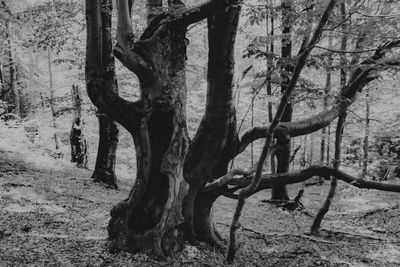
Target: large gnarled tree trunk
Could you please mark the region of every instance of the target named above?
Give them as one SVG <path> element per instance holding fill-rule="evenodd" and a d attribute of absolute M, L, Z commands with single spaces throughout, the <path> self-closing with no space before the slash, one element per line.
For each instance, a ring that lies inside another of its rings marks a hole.
<path fill-rule="evenodd" d="M 113 56 L 100 63 L 96 56 L 103 47 L 103 54 L 111 54 L 110 46 L 101 46 L 101 41 L 112 42 L 108 37 L 106 41 L 101 33 L 100 5 L 99 1 L 87 1 L 88 27 L 87 84 L 89 95 L 95 104 L 124 127 L 132 134 L 136 150 L 137 171 L 135 184 L 127 199 L 115 206 L 111 212 L 111 218 L 108 228 L 113 250 L 138 250 L 150 252 L 160 257 L 167 256 L 179 247 L 180 226 L 183 222 L 182 209 L 183 198 L 186 193 L 186 184 L 183 178 L 183 165 L 189 142 L 186 126 L 186 86 L 185 82 L 186 41 L 185 36 L 187 23 L 164 23 L 163 16 L 154 17 L 138 42 L 133 43 L 130 14 L 132 1 L 118 1 L 118 33 L 115 54 L 121 62 L 138 76 L 140 82 L 141 98 L 138 102 L 133 103 L 125 101 L 109 90 L 101 88 L 106 82 L 103 77 L 113 65 Z M 110 9 L 112 1 L 107 1 Z"/>

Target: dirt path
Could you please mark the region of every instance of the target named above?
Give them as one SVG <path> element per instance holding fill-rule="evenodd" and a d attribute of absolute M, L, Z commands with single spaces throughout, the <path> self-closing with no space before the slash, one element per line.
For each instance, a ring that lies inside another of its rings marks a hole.
<path fill-rule="evenodd" d="M 107 227 L 110 207 L 126 196 L 132 181 L 124 180 L 120 190 L 109 190 L 99 185 L 91 183 L 89 171 L 70 169 L 58 171 L 50 169 L 36 168 L 14 153 L 0 152 L 0 266 L 24 266 L 28 265 L 45 266 L 179 266 L 219 266 L 224 264 L 223 255 L 201 243 L 198 247 L 189 246 L 172 260 L 164 262 L 156 262 L 141 254 L 132 255 L 125 253 L 114 255 L 107 252 Z M 269 192 L 262 192 L 248 200 L 242 222 L 243 228 L 239 233 L 240 246 L 235 265 L 242 266 L 400 266 L 400 195 L 361 190 L 340 183 L 339 193 L 323 225 L 323 230 L 319 236 L 309 236 L 305 234 L 309 229 L 313 218 L 302 211 L 288 212 L 267 204 L 264 200 L 269 198 Z M 235 202 L 221 197 L 215 206 L 214 213 L 218 229 L 227 238 L 233 209 Z M 327 185 L 307 188 L 303 200 L 309 214 L 315 214 L 328 189 Z M 299 189 L 295 186 L 290 189 L 292 196 Z"/>

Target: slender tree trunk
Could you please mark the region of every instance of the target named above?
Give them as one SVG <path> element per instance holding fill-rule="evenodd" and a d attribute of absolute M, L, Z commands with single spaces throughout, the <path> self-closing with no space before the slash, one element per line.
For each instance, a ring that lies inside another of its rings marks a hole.
<path fill-rule="evenodd" d="M 363 162 L 362 177 L 366 177 L 368 173 L 367 167 L 368 169 L 369 151 L 369 142 L 370 122 L 370 96 L 369 89 L 367 86 L 365 89 L 366 98 L 365 101 L 366 110 L 365 115 L 365 133 L 363 143 Z"/>
<path fill-rule="evenodd" d="M 83 168 L 87 168 L 88 159 L 87 154 L 87 142 L 85 138 L 83 133 L 84 127 L 84 122 L 82 116 L 82 100 L 80 92 L 78 86 L 73 85 L 71 91 L 71 95 L 73 100 L 74 106 L 74 116 L 71 129 L 70 135 L 71 157 L 71 162 L 76 163 L 78 167 Z"/>
<path fill-rule="evenodd" d="M 253 97 L 253 100 L 251 104 L 251 127 L 254 127 L 254 103 L 255 99 Z M 254 164 L 254 142 L 252 142 L 251 145 L 251 166 L 255 165 Z"/>
<path fill-rule="evenodd" d="M 331 185 L 326 199 L 323 205 L 314 220 L 313 224 L 311 228 L 311 233 L 317 233 L 324 217 L 329 210 L 336 192 L 337 184 L 337 177 L 331 177 Z M 341 160 L 341 144 L 343 136 L 344 127 L 347 115 L 346 110 L 339 116 L 337 124 L 335 138 L 335 153 L 334 158 L 333 167 L 338 170 L 340 166 Z M 340 80 L 341 90 L 344 90 L 347 80 L 347 72 L 346 67 L 347 61 L 346 57 L 343 53 L 340 58 Z M 348 36 L 346 32 L 348 26 L 345 24 L 342 25 L 343 35 L 341 41 L 341 50 L 345 51 L 347 47 Z M 341 19 L 344 21 L 346 17 L 346 2 L 341 2 L 340 7 Z M 330 42 L 331 45 L 331 39 Z"/>
<path fill-rule="evenodd" d="M 5 83 L 4 78 L 3 69 L 3 65 L 0 61 L 0 95 L 2 95 L 3 94 L 4 84 Z"/>
<path fill-rule="evenodd" d="M 286 0 L 282 0 L 281 6 L 282 8 L 282 17 L 283 25 L 282 36 L 281 55 L 283 63 L 281 74 L 282 83 L 281 86 L 281 93 L 285 92 L 289 82 L 291 74 L 293 71 L 293 64 L 291 61 L 292 47 L 291 34 L 292 6 L 291 1 Z M 289 171 L 290 159 L 290 138 L 277 138 L 277 145 L 281 147 L 276 153 L 277 161 L 277 173 L 285 173 Z M 273 187 L 271 194 L 271 201 L 280 201 L 289 200 L 286 186 L 281 186 Z M 289 101 L 286 106 L 286 108 L 281 119 L 281 122 L 290 122 L 292 119 L 292 111 L 293 113 L 292 103 Z"/>
<path fill-rule="evenodd" d="M 273 56 L 267 58 L 267 94 L 269 98 L 268 103 L 268 119 L 269 123 L 271 123 L 273 119 L 273 104 L 271 100 L 272 98 L 272 79 L 273 57 L 271 57 Z M 268 44 L 267 46 L 267 50 L 269 50 L 271 54 L 272 55 L 273 55 L 274 51 L 274 33 L 275 21 L 273 9 L 273 1 L 271 0 L 269 2 L 269 6 L 267 6 L 267 12 L 269 12 L 270 18 L 270 28 L 269 30 L 268 18 L 267 16 L 266 22 L 267 36 L 271 36 L 271 40 L 268 49 Z M 271 155 L 270 161 L 270 165 L 271 173 L 276 173 L 275 155 Z"/>
<path fill-rule="evenodd" d="M 326 162 L 327 166 L 330 166 L 331 162 L 330 164 L 330 154 L 331 138 L 331 127 L 330 125 L 326 128 L 328 128 L 327 133 L 327 141 L 326 158 Z"/>
<path fill-rule="evenodd" d="M 317 233 L 320 227 L 322 221 L 326 213 L 328 212 L 332 202 L 335 195 L 337 184 L 337 178 L 332 176 L 331 181 L 331 186 L 327 197 L 322 207 L 319 211 L 315 219 L 311 228 L 311 233 Z M 343 113 L 338 120 L 336 131 L 335 146 L 335 151 L 334 168 L 339 169 L 341 157 L 341 144 L 343 133 L 344 125 L 346 117 L 346 113 Z"/>
<path fill-rule="evenodd" d="M 28 49 L 29 59 L 29 89 L 31 90 L 33 89 L 34 79 L 34 70 L 33 53 L 33 47 L 29 47 Z"/>
<path fill-rule="evenodd" d="M 52 124 L 54 131 L 56 131 L 57 126 L 56 123 L 55 101 L 54 89 L 53 84 L 53 79 L 52 60 L 51 47 L 47 45 L 48 66 L 49 76 L 49 83 L 50 101 L 50 105 L 52 117 Z M 55 132 L 54 133 L 55 147 L 57 150 L 61 147 L 60 146 L 57 133 Z"/>
<path fill-rule="evenodd" d="M 9 65 L 10 83 L 10 93 L 12 93 L 12 102 L 14 106 L 14 113 L 20 116 L 20 95 L 17 86 L 17 77 L 15 61 L 14 56 L 14 51 L 11 34 L 12 34 L 12 29 L 11 22 L 7 21 L 9 22 L 6 22 L 7 31 L 6 35 L 8 47 L 7 46 L 8 54 Z"/>
<path fill-rule="evenodd" d="M 310 134 L 309 145 L 308 162 L 309 166 L 313 165 L 314 157 L 314 134 Z"/>
<path fill-rule="evenodd" d="M 99 140 L 95 168 L 91 178 L 92 178 L 94 182 L 100 182 L 112 188 L 118 188 L 117 177 L 115 173 L 116 155 L 118 144 L 118 140 L 119 132 L 117 124 L 114 120 L 108 117 L 105 113 L 100 110 L 96 114 L 98 118 L 99 136 Z M 102 45 L 104 50 L 108 51 L 112 49 L 110 42 L 108 41 L 111 37 L 111 30 L 112 26 L 111 15 L 104 7 L 101 11 L 102 29 L 103 43 Z M 115 68 L 113 64 L 111 64 L 111 68 L 108 76 L 103 78 L 108 79 L 104 81 L 108 87 L 106 89 L 118 94 L 118 86 L 114 69 Z M 103 61 L 110 61 L 109 54 L 103 54 Z M 107 5 L 107 3 L 103 1 L 103 4 Z"/>
<path fill-rule="evenodd" d="M 328 106 L 328 102 L 329 94 L 331 90 L 331 70 L 333 62 L 333 58 L 331 54 L 328 57 L 328 62 L 326 78 L 326 84 L 324 90 L 323 107 L 324 111 L 327 110 Z M 325 156 L 326 140 L 328 139 L 327 134 L 327 129 L 323 128 L 321 132 L 321 137 L 320 158 L 320 163 L 321 165 L 325 165 Z M 334 48 L 332 46 L 332 36 L 329 36 L 329 41 L 328 48 L 330 49 Z M 323 177 L 320 177 L 320 183 L 323 183 Z"/>

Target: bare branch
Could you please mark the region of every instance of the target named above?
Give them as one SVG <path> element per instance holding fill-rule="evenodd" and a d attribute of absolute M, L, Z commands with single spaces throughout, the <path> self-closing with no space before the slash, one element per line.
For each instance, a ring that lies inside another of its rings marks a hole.
<path fill-rule="evenodd" d="M 282 97 L 274 118 L 266 133 L 266 139 L 257 167 L 256 174 L 248 185 L 240 191 L 239 198 L 230 228 L 230 241 L 227 259 L 228 263 L 232 263 L 235 257 L 236 245 L 236 232 L 239 227 L 239 221 L 246 198 L 256 191 L 260 183 L 264 162 L 268 154 L 274 135 L 274 133 L 280 121 L 285 110 L 290 97 L 296 85 L 301 72 L 305 65 L 307 58 L 318 41 L 322 33 L 323 28 L 326 24 L 337 1 L 335 0 L 331 0 L 328 4 L 308 44 L 303 46 L 299 52 L 297 62 L 290 81 Z"/>
<path fill-rule="evenodd" d="M 311 166 L 301 171 L 290 173 L 282 173 L 270 175 L 263 175 L 259 186 L 257 192 L 262 190 L 267 189 L 274 187 L 278 185 L 283 185 L 301 183 L 315 176 L 321 176 L 325 177 L 332 176 L 349 184 L 356 187 L 366 189 L 372 189 L 390 192 L 400 192 L 400 185 L 369 181 L 362 179 L 356 178 L 348 174 L 333 167 L 323 166 Z M 248 185 L 250 182 L 250 178 L 244 178 L 242 179 L 235 179 L 230 181 L 229 185 L 232 185 L 242 187 Z"/>
<path fill-rule="evenodd" d="M 282 122 L 278 125 L 274 134 L 276 136 L 282 135 L 285 131 L 291 137 L 301 136 L 315 132 L 329 125 L 333 121 L 353 103 L 358 92 L 359 92 L 370 82 L 377 78 L 376 71 L 379 66 L 397 65 L 397 59 L 390 61 L 384 61 L 380 60 L 386 53 L 389 49 L 400 46 L 400 40 L 388 42 L 377 48 L 372 56 L 360 63 L 352 73 L 350 81 L 346 86 L 342 88 L 340 93 L 333 105 L 327 110 L 305 119 L 293 122 Z M 257 126 L 246 131 L 240 138 L 237 154 L 243 152 L 250 143 L 258 139 L 265 138 L 265 134 L 270 126 Z"/>

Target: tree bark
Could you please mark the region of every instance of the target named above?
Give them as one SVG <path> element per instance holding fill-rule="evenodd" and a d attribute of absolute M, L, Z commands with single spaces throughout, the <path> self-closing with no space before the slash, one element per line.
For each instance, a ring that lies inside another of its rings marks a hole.
<path fill-rule="evenodd" d="M 56 130 L 57 126 L 56 124 L 56 120 L 55 103 L 54 104 L 55 99 L 53 81 L 52 59 L 51 51 L 51 47 L 47 45 L 48 68 L 49 74 L 49 82 L 50 102 L 50 106 L 52 118 L 52 124 L 54 131 Z M 55 147 L 57 151 L 60 147 L 60 146 L 57 133 L 55 132 L 54 133 Z"/>
<path fill-rule="evenodd" d="M 367 167 L 368 169 L 368 165 L 369 155 L 368 157 L 369 151 L 369 141 L 370 121 L 370 99 L 369 90 L 368 86 L 365 90 L 365 105 L 366 109 L 365 114 L 365 131 L 363 143 L 363 162 L 362 177 L 366 177 L 368 173 Z"/>
<path fill-rule="evenodd" d="M 84 136 L 83 132 L 84 126 L 84 122 L 82 116 L 82 100 L 80 92 L 78 86 L 73 85 L 71 90 L 71 94 L 74 104 L 74 116 L 71 130 L 70 135 L 71 157 L 71 162 L 76 163 L 78 167 L 83 168 L 87 168 L 88 159 L 87 152 L 87 142 Z"/>
<path fill-rule="evenodd" d="M 331 70 L 333 62 L 333 58 L 331 53 L 328 57 L 328 61 L 326 77 L 326 84 L 324 89 L 323 106 L 323 110 L 326 111 L 328 107 L 328 100 L 329 94 L 331 90 Z M 321 132 L 321 137 L 320 158 L 320 164 L 323 165 L 325 164 L 325 151 L 327 136 L 327 129 L 323 128 Z M 329 40 L 328 49 L 333 49 L 332 44 L 332 36 L 329 36 Z"/>
<path fill-rule="evenodd" d="M 286 0 L 282 0 L 281 4 L 282 12 L 282 19 L 283 25 L 281 47 L 281 60 L 283 64 L 281 72 L 281 93 L 285 92 L 289 84 L 291 73 L 293 72 L 292 53 L 291 27 L 292 23 L 292 6 L 291 1 Z M 278 137 L 276 141 L 277 145 L 281 148 L 276 152 L 277 164 L 277 173 L 285 173 L 289 171 L 291 147 L 291 140 L 285 136 L 283 137 Z M 284 185 L 272 189 L 271 194 L 271 201 L 278 202 L 289 200 L 289 198 L 286 187 Z M 281 122 L 290 122 L 292 119 L 293 108 L 290 99 L 281 118 Z"/>
<path fill-rule="evenodd" d="M 87 1 L 88 37 L 87 64 L 87 85 L 90 99 L 102 110 L 128 130 L 133 136 L 136 151 L 137 169 L 135 184 L 127 199 L 116 205 L 111 212 L 111 219 L 108 226 L 109 237 L 111 241 L 111 250 L 138 251 L 149 252 L 158 257 L 166 257 L 182 246 L 182 226 L 183 221 L 182 210 L 183 198 L 187 191 L 183 175 L 183 165 L 189 142 L 186 126 L 186 79 L 185 75 L 186 47 L 185 35 L 186 31 L 186 24 L 172 23 L 159 23 L 158 17 L 154 18 L 139 40 L 134 43 L 131 26 L 129 2 L 122 0 L 118 2 L 118 30 L 115 54 L 121 62 L 135 72 L 140 81 L 141 99 L 137 102 L 127 102 L 107 88 L 104 76 L 109 74 L 113 57 L 100 61 L 96 56 L 101 50 L 103 54 L 111 54 L 110 47 L 102 45 L 102 41 L 112 42 L 110 38 L 102 40 L 100 14 L 101 6 L 99 1 Z M 111 0 L 107 3 L 111 6 Z"/>
<path fill-rule="evenodd" d="M 208 20 L 208 36 L 209 42 L 208 71 L 207 77 L 208 81 L 206 110 L 197 132 L 190 147 L 184 169 L 185 178 L 190 187 L 189 192 L 185 200 L 184 210 L 187 232 L 189 240 L 203 240 L 221 247 L 222 241 L 213 224 L 211 210 L 213 204 L 219 194 L 203 192 L 203 188 L 208 181 L 218 178 L 227 172 L 229 162 L 234 156 L 236 132 L 236 123 L 235 110 L 233 104 L 234 47 L 235 39 L 240 11 L 240 4 L 221 14 L 211 16 Z"/>
<path fill-rule="evenodd" d="M 102 183 L 111 188 L 118 188 L 118 184 L 117 177 L 115 173 L 116 157 L 118 142 L 119 131 L 116 122 L 99 109 L 97 113 L 99 132 L 99 139 L 98 148 L 94 172 L 91 177 L 94 182 Z M 103 51 L 108 52 L 102 54 L 102 62 L 109 62 L 109 67 L 108 75 L 104 77 L 104 82 L 107 87 L 106 89 L 118 94 L 118 86 L 115 71 L 115 66 L 113 56 L 110 52 L 112 49 L 112 45 L 109 41 L 112 37 L 111 33 L 112 25 L 110 7 L 112 11 L 112 6 L 108 2 L 103 0 L 102 3 L 104 7 L 101 11 L 102 29 L 101 27 Z"/>
<path fill-rule="evenodd" d="M 267 59 L 267 94 L 269 98 L 268 101 L 268 122 L 271 123 L 273 119 L 273 104 L 271 100 L 272 98 L 272 74 L 273 62 L 273 58 L 272 56 L 268 58 Z M 271 55 L 273 55 L 274 51 L 275 19 L 275 17 L 273 9 L 273 1 L 271 0 L 269 2 L 269 6 L 267 6 L 267 12 L 269 12 L 270 18 L 270 31 L 269 29 L 268 16 L 266 20 L 267 36 L 268 36 L 272 37 L 270 43 L 269 52 L 270 50 Z M 271 155 L 270 164 L 271 173 L 276 173 L 275 155 Z"/>
<path fill-rule="evenodd" d="M 14 113 L 19 116 L 20 116 L 20 95 L 17 86 L 17 77 L 15 60 L 14 55 L 14 51 L 12 39 L 11 35 L 12 33 L 12 26 L 10 21 L 6 22 L 7 33 L 6 31 L 7 47 L 7 52 L 9 66 L 10 82 L 10 86 L 8 90 L 6 92 L 8 91 L 13 96 L 7 97 L 7 95 L 2 97 L 5 101 L 10 102 L 14 105 Z"/>
<path fill-rule="evenodd" d="M 336 192 L 337 183 L 337 179 L 335 176 L 331 178 L 331 186 L 327 197 L 322 207 L 319 211 L 311 227 L 311 233 L 317 233 L 320 227 L 322 221 L 327 212 L 328 212 Z M 339 117 L 336 130 L 335 145 L 334 169 L 338 170 L 340 165 L 341 155 L 341 143 L 343 135 L 344 125 L 346 118 L 347 113 L 343 113 Z"/>

